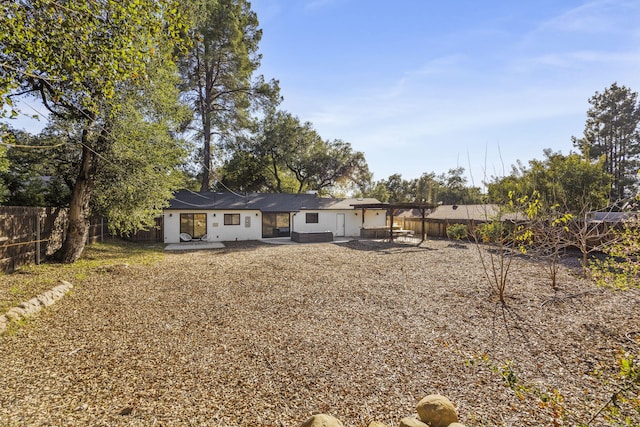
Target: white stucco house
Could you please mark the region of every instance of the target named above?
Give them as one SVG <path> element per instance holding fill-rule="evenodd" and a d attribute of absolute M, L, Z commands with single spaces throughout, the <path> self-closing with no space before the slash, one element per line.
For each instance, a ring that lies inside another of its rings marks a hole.
<path fill-rule="evenodd" d="M 209 241 L 261 240 L 276 237 L 289 237 L 294 233 L 315 233 L 330 232 L 336 237 L 355 237 L 360 235 L 361 228 L 384 227 L 386 223 L 386 208 L 364 208 L 357 205 L 369 205 L 379 203 L 376 199 L 347 198 L 343 199 L 319 197 L 315 194 L 277 194 L 255 193 L 243 195 L 218 192 L 199 193 L 187 191 L 180 191 L 175 194 L 168 207 L 163 211 L 164 243 L 176 243 L 191 239 L 199 239 Z"/>

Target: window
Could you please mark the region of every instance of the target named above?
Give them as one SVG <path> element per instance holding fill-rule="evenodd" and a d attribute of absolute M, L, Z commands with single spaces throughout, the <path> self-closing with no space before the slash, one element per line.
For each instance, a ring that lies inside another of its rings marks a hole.
<path fill-rule="evenodd" d="M 318 223 L 318 213 L 306 213 L 306 223 Z"/>
<path fill-rule="evenodd" d="M 206 213 L 180 213 L 180 233 L 184 233 L 188 234 L 193 238 L 200 238 L 207 233 L 207 217 Z"/>
<path fill-rule="evenodd" d="M 240 214 L 224 214 L 224 225 L 240 225 Z"/>

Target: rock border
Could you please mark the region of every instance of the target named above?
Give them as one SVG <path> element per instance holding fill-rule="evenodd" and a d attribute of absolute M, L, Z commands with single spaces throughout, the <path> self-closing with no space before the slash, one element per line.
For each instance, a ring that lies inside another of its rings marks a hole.
<path fill-rule="evenodd" d="M 71 283 L 60 279 L 61 284 L 42 294 L 37 296 L 10 309 L 4 314 L 0 316 L 0 334 L 3 334 L 6 330 L 9 322 L 16 321 L 29 317 L 37 313 L 43 308 L 51 305 L 64 297 L 73 287 Z"/>
<path fill-rule="evenodd" d="M 399 423 L 399 427 L 466 427 L 458 421 L 457 409 L 447 397 L 437 394 L 433 394 L 425 397 L 417 404 L 417 416 L 410 416 L 402 418 Z M 302 423 L 299 427 L 344 427 L 340 420 L 328 414 L 317 414 L 312 416 Z M 376 421 L 372 421 L 367 427 L 387 427 L 386 424 Z"/>

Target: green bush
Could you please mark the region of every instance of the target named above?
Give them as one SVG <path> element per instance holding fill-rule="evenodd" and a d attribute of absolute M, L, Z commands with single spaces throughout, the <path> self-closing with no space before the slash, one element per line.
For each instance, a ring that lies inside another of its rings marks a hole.
<path fill-rule="evenodd" d="M 505 244 L 510 234 L 510 230 L 508 226 L 503 222 L 499 220 L 492 220 L 491 222 L 485 223 L 478 226 L 477 231 L 479 234 L 482 242 L 485 243 L 496 244 L 501 245 Z"/>
<path fill-rule="evenodd" d="M 623 227 L 612 231 L 611 241 L 604 246 L 602 250 L 607 257 L 601 260 L 596 259 L 589 262 L 589 267 L 592 277 L 598 285 L 621 289 L 636 288 L 640 288 L 640 224 L 638 219 L 631 219 L 623 222 Z"/>
<path fill-rule="evenodd" d="M 447 227 L 446 231 L 448 238 L 455 240 L 461 240 L 467 237 L 467 228 L 465 224 L 454 224 Z"/>

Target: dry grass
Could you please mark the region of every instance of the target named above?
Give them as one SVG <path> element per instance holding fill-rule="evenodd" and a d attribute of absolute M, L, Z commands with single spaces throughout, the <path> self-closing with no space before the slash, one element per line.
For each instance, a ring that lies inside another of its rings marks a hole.
<path fill-rule="evenodd" d="M 25 265 L 12 274 L 4 274 L 0 272 L 0 314 L 12 307 L 44 292 L 59 284 L 60 279 L 76 283 L 83 281 L 93 270 L 108 269 L 113 265 L 134 264 L 146 265 L 156 262 L 163 256 L 162 252 L 164 245 L 158 244 L 138 244 L 119 241 L 106 242 L 87 246 L 81 259 L 74 264 L 69 265 L 50 263 L 39 265 Z"/>
<path fill-rule="evenodd" d="M 315 411 L 332 414 L 349 426 L 365 426 L 373 419 L 395 426 L 401 417 L 412 414 L 420 397 L 437 392 L 446 395 L 457 405 L 463 422 L 470 426 L 578 424 L 587 420 L 611 394 L 609 381 L 619 349 L 638 349 L 631 339 L 640 328 L 640 292 L 598 289 L 563 270 L 559 279 L 559 292 L 552 291 L 540 267 L 523 259 L 516 260 L 505 307 L 494 302 L 474 247 L 430 240 L 420 247 L 363 241 L 338 244 L 274 246 L 255 243 L 229 244 L 227 249 L 162 255 L 158 261 L 147 265 L 118 262 L 107 268 L 91 263 L 75 277 L 73 293 L 15 332 L 0 337 L 0 425 L 119 425 L 296 426 Z M 37 274 L 37 268 L 21 275 Z"/>

